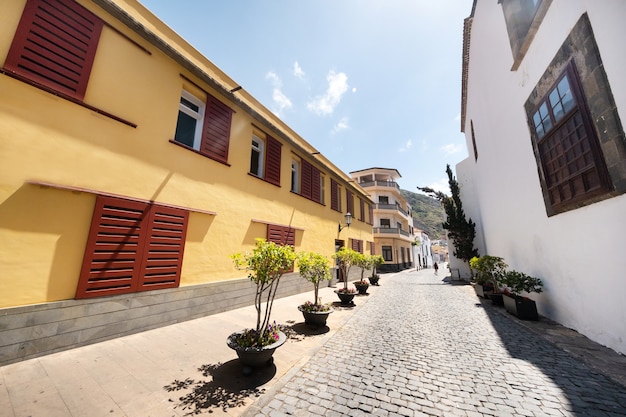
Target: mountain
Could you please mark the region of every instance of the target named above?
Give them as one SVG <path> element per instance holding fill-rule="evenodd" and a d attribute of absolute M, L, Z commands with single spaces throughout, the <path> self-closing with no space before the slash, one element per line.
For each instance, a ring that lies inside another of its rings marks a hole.
<path fill-rule="evenodd" d="M 441 204 L 438 200 L 426 195 L 400 189 L 400 191 L 411 207 L 413 212 L 413 218 L 417 220 L 417 226 L 422 225 L 426 232 L 428 233 L 431 240 L 446 239 L 446 234 L 441 224 L 445 221 L 445 212 Z"/>

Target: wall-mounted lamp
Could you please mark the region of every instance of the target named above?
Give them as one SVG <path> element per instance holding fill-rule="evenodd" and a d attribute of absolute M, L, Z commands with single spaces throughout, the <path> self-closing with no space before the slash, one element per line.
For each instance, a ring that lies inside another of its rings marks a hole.
<path fill-rule="evenodd" d="M 345 223 L 346 223 L 343 227 L 340 222 L 338 225 L 338 232 L 341 232 L 345 227 L 349 227 L 352 221 L 352 214 L 348 212 L 348 213 L 345 214 Z"/>

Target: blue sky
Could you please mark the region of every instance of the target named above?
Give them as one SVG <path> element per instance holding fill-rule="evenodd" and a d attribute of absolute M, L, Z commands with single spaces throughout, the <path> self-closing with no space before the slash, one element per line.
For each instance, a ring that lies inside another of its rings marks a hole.
<path fill-rule="evenodd" d="M 454 165 L 468 156 L 464 137 L 460 130 L 460 98 L 463 19 L 471 13 L 472 0 L 175 0 L 138 0 L 264 105 L 275 113 L 295 131 L 346 173 L 372 167 L 396 168 L 402 176 L 398 181 L 402 189 L 417 192 L 416 186 L 430 186 L 448 193 L 446 164 Z"/>

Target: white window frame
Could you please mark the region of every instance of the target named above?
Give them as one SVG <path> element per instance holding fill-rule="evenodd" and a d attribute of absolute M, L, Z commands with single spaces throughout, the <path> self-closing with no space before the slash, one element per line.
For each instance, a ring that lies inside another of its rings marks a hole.
<path fill-rule="evenodd" d="M 180 97 L 187 100 L 198 107 L 199 110 L 197 112 L 190 108 L 186 106 L 181 102 L 179 102 L 179 112 L 182 112 L 196 120 L 196 127 L 194 132 L 194 136 L 193 149 L 198 151 L 200 148 L 202 137 L 202 131 L 204 120 L 205 109 L 206 105 L 203 101 L 187 91 L 183 90 Z"/>
<path fill-rule="evenodd" d="M 291 191 L 298 194 L 300 193 L 300 188 L 301 176 L 300 178 L 301 166 L 300 161 L 296 160 L 297 159 L 292 159 L 291 168 Z"/>
<path fill-rule="evenodd" d="M 256 151 L 258 155 L 258 173 L 252 172 L 252 163 L 250 169 L 250 173 L 263 179 L 264 171 L 265 149 L 265 141 L 257 136 L 258 135 L 253 135 L 251 143 L 251 159 L 252 157 L 252 153 Z M 255 142 L 259 143 L 255 146 Z"/>

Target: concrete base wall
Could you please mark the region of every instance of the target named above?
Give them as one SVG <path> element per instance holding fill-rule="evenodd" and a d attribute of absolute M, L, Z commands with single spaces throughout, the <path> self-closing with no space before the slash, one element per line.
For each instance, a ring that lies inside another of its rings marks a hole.
<path fill-rule="evenodd" d="M 248 278 L 173 289 L 152 291 L 84 300 L 70 300 L 18 307 L 0 309 L 0 366 L 69 349 L 210 315 L 250 305 L 254 302 L 255 286 Z M 301 278 L 298 273 L 283 275 L 279 286 L 277 298 L 293 295 L 313 290 L 312 284 Z"/>

